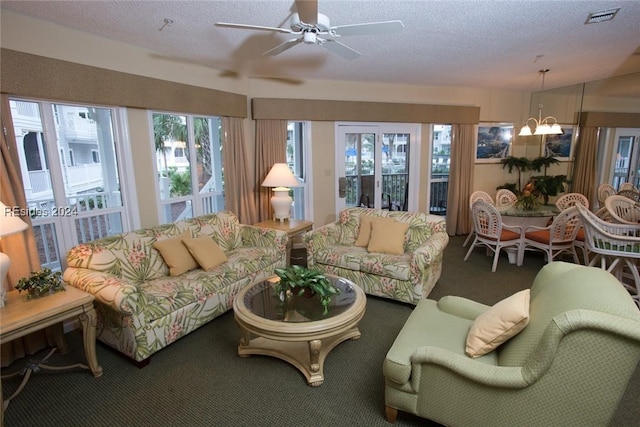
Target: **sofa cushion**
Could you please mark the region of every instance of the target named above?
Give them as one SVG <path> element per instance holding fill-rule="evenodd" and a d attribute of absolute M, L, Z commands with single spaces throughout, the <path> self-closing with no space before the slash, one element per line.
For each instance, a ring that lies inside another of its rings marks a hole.
<path fill-rule="evenodd" d="M 192 237 L 187 230 L 182 235 L 174 237 L 158 240 L 153 243 L 153 247 L 159 251 L 164 261 L 169 267 L 169 272 L 171 276 L 178 276 L 188 271 L 198 268 L 199 264 L 189 251 L 187 247 L 182 243 L 184 239 Z"/>
<path fill-rule="evenodd" d="M 212 238 L 220 247 L 225 252 L 238 248 L 242 245 L 241 230 L 240 224 L 238 219 L 232 212 L 218 212 L 218 213 L 196 217 L 178 222 L 176 226 L 182 230 L 187 229 L 191 231 L 193 236 L 199 236 L 206 235 Z"/>
<path fill-rule="evenodd" d="M 362 247 L 367 247 L 369 243 L 371 234 L 372 224 L 374 217 L 367 215 L 362 215 L 360 218 L 360 223 L 358 232 L 358 236 L 354 244 L 355 246 Z"/>
<path fill-rule="evenodd" d="M 404 252 L 404 246 L 405 234 L 409 226 L 409 224 L 386 218 L 372 220 L 371 227 L 371 236 L 367 248 L 368 252 L 385 253 L 385 254 L 402 255 Z"/>
<path fill-rule="evenodd" d="M 445 349 L 463 357 L 465 353 L 465 337 L 473 321 L 441 311 L 434 300 L 424 299 L 418 303 L 408 318 L 386 356 L 384 363 L 384 370 L 385 378 L 399 384 L 408 382 L 412 371 L 411 358 L 416 349 L 425 346 L 430 346 Z M 494 352 L 476 359 L 488 364 L 496 365 L 497 359 Z"/>
<path fill-rule="evenodd" d="M 361 260 L 367 253 L 366 249 L 352 246 L 334 245 L 316 252 L 315 263 L 339 267 L 350 270 L 359 271 L 361 267 Z"/>
<path fill-rule="evenodd" d="M 466 341 L 466 354 L 471 357 L 478 357 L 490 352 L 509 339 L 516 335 L 525 328 L 529 321 L 529 312 L 530 290 L 526 289 L 500 301 L 475 319 L 469 330 Z"/>
<path fill-rule="evenodd" d="M 360 271 L 364 273 L 377 275 L 405 281 L 410 279 L 411 272 L 410 268 L 411 256 L 408 254 L 397 255 L 379 254 L 365 254 L 361 257 L 360 264 Z"/>
<path fill-rule="evenodd" d="M 239 248 L 227 254 L 228 261 L 213 268 L 207 272 L 197 268 L 178 277 L 167 276 L 142 283 L 139 287 L 143 302 L 140 302 L 144 314 L 145 320 L 149 322 L 163 317 L 185 306 L 221 293 L 225 293 L 228 287 L 234 285 L 247 285 L 253 281 L 255 277 L 277 260 L 282 255 L 274 248 Z M 228 301 L 226 305 L 231 306 L 232 301 Z"/>
<path fill-rule="evenodd" d="M 203 270 L 208 271 L 221 264 L 227 261 L 227 257 L 220 247 L 208 236 L 202 236 L 198 238 L 184 238 L 182 241 L 190 253 L 192 255 Z"/>

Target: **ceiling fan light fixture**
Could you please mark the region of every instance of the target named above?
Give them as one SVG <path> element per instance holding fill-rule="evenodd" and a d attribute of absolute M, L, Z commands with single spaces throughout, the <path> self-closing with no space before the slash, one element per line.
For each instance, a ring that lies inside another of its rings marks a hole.
<path fill-rule="evenodd" d="M 317 42 L 317 37 L 315 32 L 311 31 L 305 31 L 303 34 L 303 40 L 305 44 L 316 44 Z"/>

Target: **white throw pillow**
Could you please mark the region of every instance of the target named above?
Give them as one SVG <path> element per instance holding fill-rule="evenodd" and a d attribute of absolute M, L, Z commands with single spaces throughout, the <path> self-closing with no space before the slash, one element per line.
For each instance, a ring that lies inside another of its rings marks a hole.
<path fill-rule="evenodd" d="M 530 290 L 526 289 L 498 302 L 492 307 L 477 317 L 468 332 L 465 351 L 467 355 L 474 358 L 481 356 L 490 352 L 509 339 L 516 335 L 525 328 L 529 321 Z"/>

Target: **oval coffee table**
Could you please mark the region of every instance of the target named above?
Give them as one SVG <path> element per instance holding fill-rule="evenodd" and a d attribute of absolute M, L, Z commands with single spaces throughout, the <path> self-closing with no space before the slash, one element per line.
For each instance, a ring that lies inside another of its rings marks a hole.
<path fill-rule="evenodd" d="M 265 355 L 279 358 L 293 365 L 303 373 L 311 386 L 319 386 L 324 382 L 323 365 L 327 354 L 338 344 L 349 339 L 358 339 L 361 335 L 357 325 L 365 313 L 366 299 L 364 292 L 351 281 L 335 276 L 325 275 L 341 292 L 332 299 L 327 314 L 323 314 L 323 309 L 317 296 L 312 297 L 296 296 L 287 301 L 281 301 L 274 289 L 278 277 L 243 288 L 235 298 L 233 307 L 235 319 L 241 329 L 242 335 L 238 348 L 238 354 L 242 357 L 253 355 Z"/>

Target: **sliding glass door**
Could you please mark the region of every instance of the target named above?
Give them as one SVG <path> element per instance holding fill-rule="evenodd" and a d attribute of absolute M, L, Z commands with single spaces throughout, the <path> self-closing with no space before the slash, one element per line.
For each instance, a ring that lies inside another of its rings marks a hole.
<path fill-rule="evenodd" d="M 409 197 L 411 184 L 410 173 L 418 170 L 411 158 L 419 130 L 417 125 L 399 124 L 338 124 L 336 131 L 336 170 L 338 179 L 336 201 L 337 211 L 346 207 L 360 206 L 372 208 L 396 210 L 408 210 L 415 202 Z"/>

